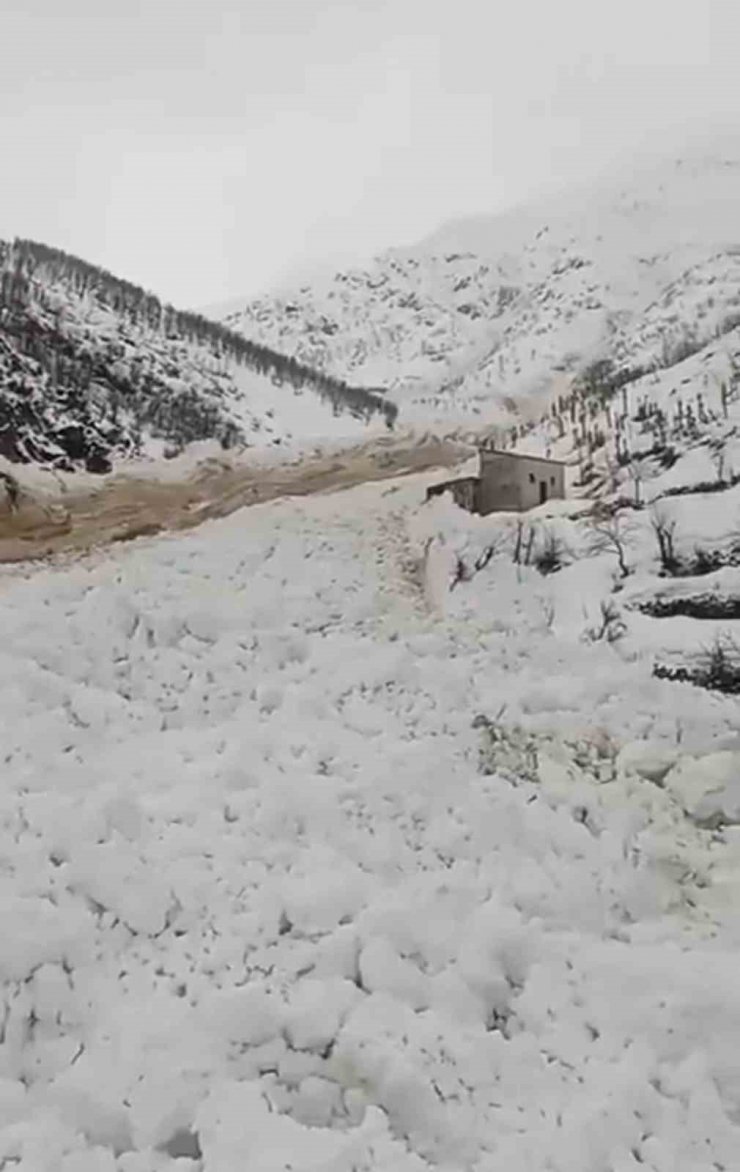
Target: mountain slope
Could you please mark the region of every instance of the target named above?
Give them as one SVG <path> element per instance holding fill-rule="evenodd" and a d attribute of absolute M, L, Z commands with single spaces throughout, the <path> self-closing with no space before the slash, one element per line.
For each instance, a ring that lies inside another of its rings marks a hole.
<path fill-rule="evenodd" d="M 286 294 L 258 299 L 227 318 L 228 325 L 344 378 L 387 388 L 408 419 L 439 416 L 493 420 L 514 407 L 512 400 L 549 395 L 585 362 L 596 356 L 613 356 L 633 362 L 664 364 L 687 335 L 698 344 L 709 340 L 740 307 L 737 208 L 740 197 L 740 152 L 735 146 L 729 155 L 714 144 L 683 159 L 654 162 L 626 178 L 616 177 L 503 216 L 477 217 L 449 224 L 414 247 L 386 252 L 367 268 L 346 272 Z"/>
<path fill-rule="evenodd" d="M 83 466 L 91 471 L 106 472 L 115 458 L 142 453 L 175 452 L 193 440 L 216 439 L 225 447 L 282 442 L 287 439 L 338 435 L 359 436 L 372 417 L 392 424 L 397 409 L 377 395 L 310 368 L 191 313 L 181 313 L 136 286 L 62 252 L 27 240 L 0 245 L 0 454 L 13 461 L 38 461 L 69 469 Z"/>

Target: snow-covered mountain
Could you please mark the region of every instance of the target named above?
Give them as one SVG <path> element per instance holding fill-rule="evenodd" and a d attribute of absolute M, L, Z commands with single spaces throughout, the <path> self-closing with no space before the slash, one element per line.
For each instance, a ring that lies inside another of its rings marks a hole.
<path fill-rule="evenodd" d="M 701 343 L 722 332 L 740 309 L 740 230 L 736 219 L 740 198 L 740 145 L 712 143 L 683 157 L 642 164 L 635 171 L 502 215 L 470 218 L 448 224 L 414 247 L 387 251 L 368 267 L 344 272 L 284 294 L 260 298 L 225 318 L 229 326 L 343 378 L 388 390 L 403 409 L 406 420 L 439 416 L 493 421 L 505 411 L 552 394 L 585 362 L 604 355 L 631 364 L 666 366 L 688 345 Z"/>
<path fill-rule="evenodd" d="M 69 469 L 108 470 L 116 456 L 175 452 L 193 440 L 216 439 L 225 447 L 277 443 L 294 438 L 359 437 L 373 418 L 381 425 L 394 419 L 396 409 L 381 397 L 310 368 L 264 346 L 254 344 L 197 315 L 178 312 L 144 290 L 62 252 L 27 240 L 0 245 L 0 455 L 15 462 L 35 461 Z"/>

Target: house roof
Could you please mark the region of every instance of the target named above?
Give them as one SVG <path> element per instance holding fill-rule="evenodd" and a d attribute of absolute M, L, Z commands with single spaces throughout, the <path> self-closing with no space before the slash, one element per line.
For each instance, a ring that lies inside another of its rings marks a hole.
<path fill-rule="evenodd" d="M 478 451 L 482 454 L 488 454 L 502 456 L 509 458 L 538 461 L 546 464 L 567 466 L 568 462 L 566 461 L 533 454 L 493 448 L 494 447 L 479 446 Z"/>

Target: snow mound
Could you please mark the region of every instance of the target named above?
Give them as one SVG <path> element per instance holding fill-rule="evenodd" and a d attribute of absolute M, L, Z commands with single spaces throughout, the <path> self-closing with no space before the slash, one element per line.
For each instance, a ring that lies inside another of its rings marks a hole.
<path fill-rule="evenodd" d="M 654 678 L 649 650 L 582 635 L 615 568 L 610 552 L 586 556 L 585 521 L 556 510 L 550 519 L 568 533 L 572 564 L 550 575 L 513 562 L 505 541 L 481 569 L 452 588 L 436 566 L 436 610 L 425 597 L 423 555 L 430 536 L 464 559 L 516 533 L 515 518 L 468 518 L 441 501 L 423 506 L 425 477 L 251 508 L 191 532 L 6 582 L 0 597 L 4 782 L 0 810 L 3 1031 L 0 1043 L 0 1163 L 95 1172 L 372 1172 L 671 1169 L 732 1168 L 739 1145 L 737 853 L 731 832 L 706 828 L 693 778 L 735 800 L 735 755 L 712 756 L 737 723 L 733 699 Z"/>

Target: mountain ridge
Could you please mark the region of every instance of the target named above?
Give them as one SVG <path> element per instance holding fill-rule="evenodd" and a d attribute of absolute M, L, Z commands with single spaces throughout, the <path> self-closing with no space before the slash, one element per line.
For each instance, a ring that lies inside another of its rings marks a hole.
<path fill-rule="evenodd" d="M 384 251 L 371 265 L 340 271 L 331 278 L 298 286 L 290 292 L 255 298 L 225 320 L 229 326 L 281 348 L 339 376 L 383 388 L 410 421 L 427 423 L 435 417 L 464 422 L 496 423 L 550 401 L 563 377 L 571 380 L 589 361 L 606 356 L 634 362 L 645 345 L 642 317 L 669 295 L 685 301 L 680 313 L 662 315 L 670 335 L 700 333 L 707 342 L 713 330 L 740 305 L 734 251 L 740 242 L 734 211 L 740 200 L 740 145 L 722 142 L 695 145 L 685 158 L 642 159 L 634 174 L 607 176 L 495 216 L 477 216 L 451 221 L 413 246 Z M 701 285 L 719 292 L 700 320 L 692 295 Z M 647 358 L 660 365 L 660 351 Z"/>
<path fill-rule="evenodd" d="M 350 416 L 350 435 L 376 416 L 392 427 L 398 409 L 369 388 L 357 388 L 260 343 L 254 343 L 197 314 L 175 309 L 144 289 L 58 249 L 29 240 L 0 244 L 0 453 L 12 462 L 40 462 L 67 469 L 82 467 L 94 472 L 108 472 L 114 459 L 137 455 L 148 449 L 155 454 L 175 453 L 194 440 L 215 439 L 225 448 L 282 441 L 294 434 L 331 435 L 333 421 Z"/>

